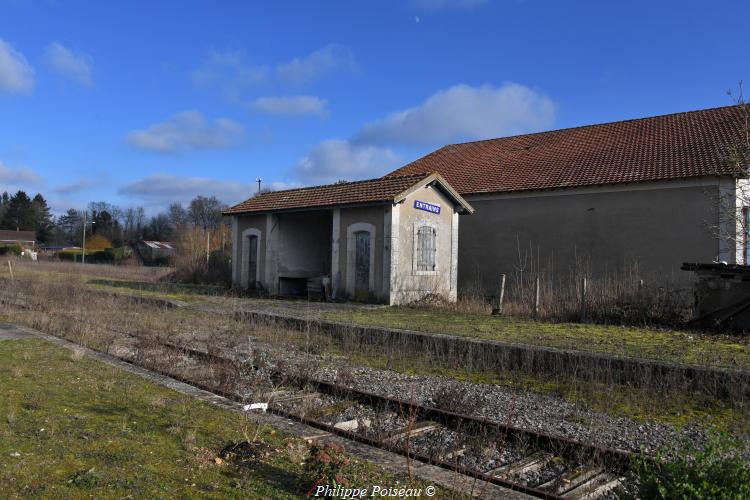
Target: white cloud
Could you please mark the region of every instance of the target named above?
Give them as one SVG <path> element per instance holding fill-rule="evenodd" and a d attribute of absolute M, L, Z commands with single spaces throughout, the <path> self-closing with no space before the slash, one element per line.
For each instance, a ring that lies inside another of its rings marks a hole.
<path fill-rule="evenodd" d="M 262 84 L 276 85 L 280 83 L 299 85 L 305 84 L 337 71 L 356 71 L 358 67 L 352 52 L 348 48 L 335 44 L 330 44 L 303 57 L 275 65 L 262 65 L 249 63 L 244 53 L 240 51 L 213 51 L 202 61 L 201 65 L 189 74 L 194 85 L 201 87 L 217 87 L 226 98 L 237 100 L 250 89 Z"/>
<path fill-rule="evenodd" d="M 63 195 L 68 195 L 77 193 L 91 189 L 99 186 L 102 182 L 92 179 L 79 179 L 72 182 L 60 185 L 52 189 L 52 192 Z"/>
<path fill-rule="evenodd" d="M 307 156 L 301 159 L 294 169 L 294 173 L 304 182 L 311 182 L 316 184 L 334 182 L 344 179 L 348 180 L 373 177 L 399 165 L 402 159 L 394 152 L 388 148 L 366 145 L 355 145 L 348 141 L 340 140 L 326 140 L 313 149 Z"/>
<path fill-rule="evenodd" d="M 43 183 L 43 178 L 31 169 L 26 167 L 10 168 L 0 162 L 0 185 L 3 185 L 3 192 L 10 186 L 17 188 L 36 186 Z"/>
<path fill-rule="evenodd" d="M 74 52 L 57 42 L 55 42 L 47 46 L 45 56 L 46 60 L 50 67 L 62 75 L 82 85 L 91 87 L 93 85 L 92 66 L 92 62 L 90 57 L 84 54 Z"/>
<path fill-rule="evenodd" d="M 199 177 L 184 177 L 171 174 L 153 174 L 119 188 L 118 193 L 130 197 L 134 197 L 152 206 L 159 205 L 166 205 L 173 201 L 188 202 L 198 195 L 209 196 L 215 196 L 224 203 L 233 204 L 248 198 L 257 190 L 256 185 L 232 181 L 224 181 Z"/>
<path fill-rule="evenodd" d="M 261 97 L 256 99 L 249 104 L 250 108 L 258 111 L 271 114 L 296 116 L 303 115 L 310 115 L 325 116 L 328 114 L 327 105 L 327 101 L 315 96 L 300 95 L 296 96 L 272 97 Z"/>
<path fill-rule="evenodd" d="M 199 111 L 185 111 L 175 115 L 167 121 L 151 125 L 146 129 L 131 131 L 126 138 L 126 142 L 135 148 L 165 153 L 170 153 L 194 149 L 216 149 L 229 147 L 237 143 L 244 133 L 243 126 L 227 118 L 218 118 L 209 123 Z"/>
<path fill-rule="evenodd" d="M 234 51 L 212 51 L 197 69 L 193 70 L 190 75 L 193 82 L 196 86 L 218 86 L 227 98 L 237 98 L 248 88 L 266 82 L 269 76 L 270 68 L 266 66 L 256 66 L 246 63 L 244 55 L 240 52 Z"/>
<path fill-rule="evenodd" d="M 23 55 L 2 39 L 0 39 L 0 91 L 5 91 L 9 93 L 29 93 L 33 87 L 34 81 L 34 71 Z"/>
<path fill-rule="evenodd" d="M 315 51 L 303 58 L 296 58 L 289 62 L 278 65 L 275 69 L 275 74 L 282 82 L 290 84 L 305 84 L 334 71 L 346 71 L 351 72 L 356 71 L 358 67 L 352 52 L 348 48 L 335 44 L 331 44 Z"/>
<path fill-rule="evenodd" d="M 454 8 L 461 8 L 470 9 L 487 3 L 487 0 L 411 0 L 411 3 L 416 7 L 432 10 L 436 10 Z"/>
<path fill-rule="evenodd" d="M 476 87 L 461 84 L 435 93 L 419 106 L 395 113 L 364 126 L 349 140 L 327 140 L 317 146 L 293 168 L 294 174 L 305 182 L 319 183 L 332 182 L 341 179 L 356 179 L 376 177 L 400 165 L 401 156 L 393 151 L 396 147 L 410 151 L 427 147 L 438 147 L 450 142 L 491 138 L 547 129 L 553 124 L 555 116 L 555 104 L 551 99 L 520 84 L 507 83 L 498 87 L 487 85 Z"/>
<path fill-rule="evenodd" d="M 554 122 L 556 107 L 551 99 L 523 85 L 510 82 L 498 87 L 487 85 L 477 87 L 461 84 L 435 93 L 419 106 L 392 114 L 381 120 L 365 125 L 352 140 L 356 143 L 386 145 L 438 146 L 450 142 L 492 138 L 541 130 L 550 127 Z"/>

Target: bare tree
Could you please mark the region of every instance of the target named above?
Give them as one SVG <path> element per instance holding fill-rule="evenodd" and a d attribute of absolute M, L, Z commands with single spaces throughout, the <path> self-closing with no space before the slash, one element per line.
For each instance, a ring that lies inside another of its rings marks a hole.
<path fill-rule="evenodd" d="M 734 258 L 729 257 L 729 261 L 748 263 L 747 251 L 750 211 L 750 105 L 744 96 L 743 82 L 739 81 L 737 93 L 730 90 L 726 91 L 739 113 L 739 119 L 732 137 L 727 138 L 728 144 L 723 152 L 723 163 L 716 168 L 716 176 L 725 179 L 730 178 L 731 182 L 720 182 L 718 190 L 714 189 L 707 192 L 713 206 L 718 212 L 718 217 L 704 223 L 714 237 L 718 238 L 720 249 L 718 260 L 724 260 L 723 256 L 733 255 Z"/>
<path fill-rule="evenodd" d="M 189 211 L 189 215 L 194 224 L 205 229 L 215 229 L 218 227 L 222 217 L 221 212 L 225 206 L 214 196 L 208 197 L 198 196 L 190 202 Z"/>
<path fill-rule="evenodd" d="M 168 210 L 168 215 L 169 221 L 173 228 L 177 228 L 186 225 L 189 221 L 189 216 L 187 211 L 180 202 L 174 202 L 169 205 Z"/>

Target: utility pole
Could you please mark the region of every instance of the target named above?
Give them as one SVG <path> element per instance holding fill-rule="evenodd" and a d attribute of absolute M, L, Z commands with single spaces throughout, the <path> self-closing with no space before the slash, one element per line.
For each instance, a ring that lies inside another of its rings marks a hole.
<path fill-rule="evenodd" d="M 256 178 L 256 181 L 258 185 L 258 189 L 257 194 L 260 194 L 261 189 L 261 185 L 262 179 L 260 178 Z"/>
<path fill-rule="evenodd" d="M 207 265 L 209 264 L 210 260 L 210 231 L 208 227 L 209 226 L 205 226 L 207 242 L 206 240 L 206 253 L 207 253 L 206 257 L 207 261 Z"/>
<path fill-rule="evenodd" d="M 82 255 L 82 264 L 85 264 L 85 253 L 86 233 L 86 229 L 88 222 L 89 224 L 88 218 L 87 211 L 84 211 L 83 230 L 83 234 Z M 93 224 L 96 222 L 92 221 L 89 223 Z"/>

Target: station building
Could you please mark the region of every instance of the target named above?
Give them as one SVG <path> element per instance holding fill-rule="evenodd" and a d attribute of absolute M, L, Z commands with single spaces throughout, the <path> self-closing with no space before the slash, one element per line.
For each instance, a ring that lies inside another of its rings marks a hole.
<path fill-rule="evenodd" d="M 688 112 L 445 146 L 378 179 L 262 194 L 227 210 L 232 217 L 234 240 L 233 279 L 240 287 L 258 284 L 277 294 L 302 289 L 302 282 L 311 276 L 329 277 L 334 296 L 398 304 L 431 292 L 455 299 L 457 290 L 480 290 L 492 295 L 500 273 L 513 277 L 517 270 L 542 272 L 562 278 L 583 263 L 589 276 L 601 276 L 635 263 L 650 284 L 687 274 L 680 271 L 683 262 L 723 262 L 747 265 L 750 190 L 747 177 L 750 160 L 750 108 L 740 105 Z"/>
<path fill-rule="evenodd" d="M 395 304 L 410 302 L 433 292 L 454 301 L 457 293 L 459 216 L 473 213 L 473 209 L 438 173 L 400 176 L 265 193 L 260 194 L 229 209 L 224 214 L 231 216 L 233 241 L 233 281 L 239 287 L 262 289 L 273 295 L 305 295 L 323 288 L 332 298 Z"/>

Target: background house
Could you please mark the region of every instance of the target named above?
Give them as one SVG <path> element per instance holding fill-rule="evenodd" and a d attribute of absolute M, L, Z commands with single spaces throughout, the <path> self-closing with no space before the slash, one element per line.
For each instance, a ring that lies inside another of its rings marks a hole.
<path fill-rule="evenodd" d="M 173 243 L 169 242 L 146 240 L 142 240 L 137 244 L 138 251 L 144 263 L 151 264 L 165 264 L 174 256 L 175 247 Z"/>
<path fill-rule="evenodd" d="M 17 245 L 24 249 L 27 248 L 33 250 L 36 245 L 36 236 L 34 231 L 0 230 L 0 247 L 8 247 Z"/>

